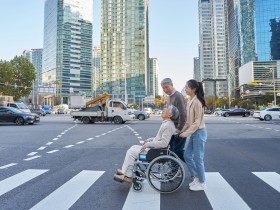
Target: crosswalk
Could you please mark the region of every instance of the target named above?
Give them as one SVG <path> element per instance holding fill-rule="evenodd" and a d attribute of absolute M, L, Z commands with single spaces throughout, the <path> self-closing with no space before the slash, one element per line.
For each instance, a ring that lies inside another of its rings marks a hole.
<path fill-rule="evenodd" d="M 43 210 L 47 209 L 58 210 L 70 209 L 91 187 L 94 188 L 94 184 L 99 178 L 105 174 L 105 171 L 82 170 L 75 175 L 32 207 L 31 210 Z M 213 210 L 236 209 L 240 209 L 244 210 L 251 209 L 247 203 L 219 172 L 206 172 L 207 188 L 204 192 Z M 144 188 L 142 192 L 134 192 L 132 188 L 129 191 L 124 202 L 122 209 L 127 210 L 133 209 L 136 210 L 150 209 L 157 210 L 164 209 L 164 206 L 161 206 L 161 195 L 150 187 L 146 180 L 144 183 Z M 43 175 L 47 175 L 50 170 L 48 169 L 28 169 L 19 173 L 18 173 L 0 181 L 0 197 L 7 193 L 32 180 L 38 179 Z M 257 177 L 260 182 L 269 186 L 277 193 L 280 193 L 280 175 L 275 172 L 252 172 L 251 175 Z M 179 189 L 183 191 L 187 189 Z"/>

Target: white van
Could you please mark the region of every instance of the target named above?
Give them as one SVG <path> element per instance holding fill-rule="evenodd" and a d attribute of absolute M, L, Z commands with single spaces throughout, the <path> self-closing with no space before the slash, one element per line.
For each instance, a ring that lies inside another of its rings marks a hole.
<path fill-rule="evenodd" d="M 7 103 L 4 103 L 4 106 L 8 107 L 12 107 L 20 110 L 21 111 L 28 113 L 31 113 L 30 109 L 23 103 L 21 102 L 11 102 Z"/>

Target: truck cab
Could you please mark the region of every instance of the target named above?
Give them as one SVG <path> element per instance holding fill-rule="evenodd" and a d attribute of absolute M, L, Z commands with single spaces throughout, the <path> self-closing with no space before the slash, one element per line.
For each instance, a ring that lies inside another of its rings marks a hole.
<path fill-rule="evenodd" d="M 114 118 L 114 122 L 118 120 L 118 119 L 124 121 L 124 122 L 129 120 L 133 120 L 134 119 L 134 115 L 133 111 L 129 108 L 128 107 L 123 101 L 113 100 L 108 99 L 106 104 L 107 104 L 108 113 L 108 117 L 110 117 Z"/>

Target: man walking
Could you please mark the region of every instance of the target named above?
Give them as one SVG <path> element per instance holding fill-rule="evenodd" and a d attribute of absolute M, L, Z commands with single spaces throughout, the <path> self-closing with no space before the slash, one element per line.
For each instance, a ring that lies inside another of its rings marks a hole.
<path fill-rule="evenodd" d="M 168 99 L 167 106 L 172 105 L 173 105 L 177 108 L 179 112 L 179 116 L 177 120 L 174 121 L 174 122 L 176 129 L 176 133 L 180 133 L 185 124 L 186 120 L 186 109 L 185 100 L 183 96 L 180 92 L 176 91 L 170 78 L 166 78 L 162 80 L 161 85 L 164 92 L 168 95 Z M 170 142 L 170 149 L 177 154 L 180 159 L 184 161 L 184 148 L 186 140 L 186 138 L 182 138 L 177 135 L 173 135 Z"/>

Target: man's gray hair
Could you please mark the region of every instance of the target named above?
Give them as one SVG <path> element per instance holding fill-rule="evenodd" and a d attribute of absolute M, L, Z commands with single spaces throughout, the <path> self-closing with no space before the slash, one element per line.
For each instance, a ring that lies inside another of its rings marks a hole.
<path fill-rule="evenodd" d="M 166 78 L 161 81 L 161 85 L 162 85 L 166 84 L 173 85 L 172 80 L 170 78 Z"/>
<path fill-rule="evenodd" d="M 170 116 L 170 119 L 173 121 L 177 120 L 179 117 L 179 112 L 177 108 L 173 105 L 169 105 L 167 109 Z"/>

